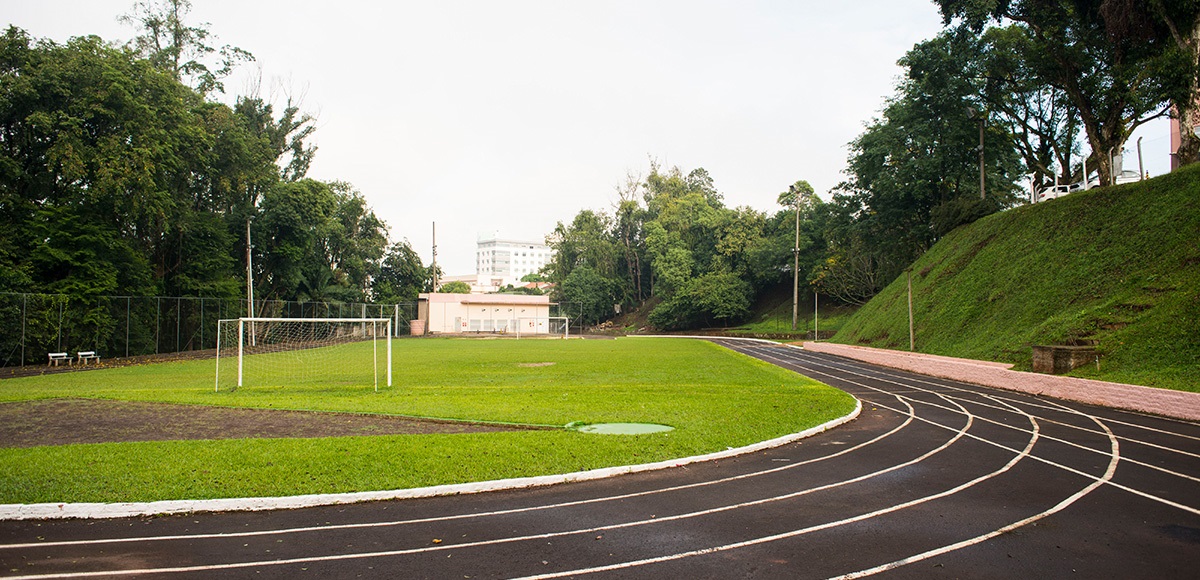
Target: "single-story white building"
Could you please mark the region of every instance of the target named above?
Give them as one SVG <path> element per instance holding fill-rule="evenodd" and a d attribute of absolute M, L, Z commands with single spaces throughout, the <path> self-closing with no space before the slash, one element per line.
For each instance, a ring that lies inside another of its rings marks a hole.
<path fill-rule="evenodd" d="M 549 334 L 553 325 L 550 319 L 550 304 L 548 296 L 489 294 L 423 293 L 418 296 L 418 320 L 424 324 L 413 324 L 414 333 L 444 334 L 493 333 Z M 422 332 L 417 332 L 418 326 L 423 326 Z"/>

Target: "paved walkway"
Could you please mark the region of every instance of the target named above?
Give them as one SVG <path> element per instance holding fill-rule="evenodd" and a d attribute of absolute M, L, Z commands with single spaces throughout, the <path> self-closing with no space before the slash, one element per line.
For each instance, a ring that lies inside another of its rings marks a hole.
<path fill-rule="evenodd" d="M 999 363 L 823 342 L 804 342 L 803 346 L 807 351 L 832 354 L 888 367 L 980 385 L 1061 399 L 1200 422 L 1200 393 L 1177 391 L 1087 379 L 1008 370 L 1011 365 Z"/>

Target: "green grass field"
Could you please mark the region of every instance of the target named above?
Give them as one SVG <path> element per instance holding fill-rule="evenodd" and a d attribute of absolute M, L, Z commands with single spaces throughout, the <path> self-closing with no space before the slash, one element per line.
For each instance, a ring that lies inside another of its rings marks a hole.
<path fill-rule="evenodd" d="M 421 339 L 394 341 L 394 386 L 374 391 L 371 386 L 336 386 L 337 369 L 322 370 L 331 379 L 297 386 L 256 386 L 252 380 L 239 390 L 213 392 L 213 360 L 166 363 L 0 381 L 0 402 L 65 397 L 149 401 L 217 406 L 355 412 L 555 426 L 576 422 L 651 422 L 675 426 L 671 432 L 632 436 L 596 435 L 560 430 L 441 435 L 414 435 L 289 439 L 256 439 L 89 444 L 0 449 L 0 503 L 138 501 L 305 494 L 404 488 L 566 472 L 682 457 L 740 446 L 802 430 L 848 413 L 855 404 L 850 396 L 801 376 L 705 342 L 677 339 L 634 338 L 594 341 Z M 344 364 L 363 363 L 346 354 Z M 554 363 L 546 366 L 521 366 L 530 363 Z"/>

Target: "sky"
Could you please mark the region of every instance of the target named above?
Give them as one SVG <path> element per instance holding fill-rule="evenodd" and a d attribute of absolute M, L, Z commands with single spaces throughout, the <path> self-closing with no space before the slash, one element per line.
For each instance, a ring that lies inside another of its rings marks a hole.
<path fill-rule="evenodd" d="M 627 175 L 646 175 L 652 160 L 664 167 L 706 168 L 728 205 L 775 212 L 777 195 L 797 180 L 808 180 L 823 199 L 843 179 L 849 144 L 881 110 L 903 71 L 895 63 L 914 45 L 939 33 L 942 19 L 931 0 L 625 1 L 438 0 L 434 1 L 192 0 L 191 23 L 208 23 L 217 43 L 248 49 L 257 59 L 226 80 L 225 103 L 254 92 L 283 108 L 289 97 L 317 118 L 316 157 L 307 176 L 352 183 L 388 225 L 392 241 L 407 239 L 428 264 L 436 224 L 439 264 L 448 275 L 474 274 L 476 241 L 481 234 L 537 241 L 584 209 L 611 211 Z M 74 36 L 92 35 L 124 43 L 137 32 L 116 18 L 132 11 L 133 0 L 0 0 L 0 17 L 38 37 L 63 42 Z M 1156 175 L 1167 171 L 1167 124 L 1156 121 L 1140 131 L 1147 170 Z M 1126 166 L 1136 169 L 1135 149 Z"/>

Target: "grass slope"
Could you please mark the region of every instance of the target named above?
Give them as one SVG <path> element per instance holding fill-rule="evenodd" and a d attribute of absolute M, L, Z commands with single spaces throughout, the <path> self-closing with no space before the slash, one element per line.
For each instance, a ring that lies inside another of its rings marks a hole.
<path fill-rule="evenodd" d="M 0 503 L 80 501 L 101 502 L 304 494 L 402 488 L 564 472 L 662 460 L 736 447 L 802 430 L 850 412 L 855 402 L 848 395 L 788 371 L 705 342 L 677 339 L 638 338 L 600 341 L 414 339 L 395 341 L 395 386 L 375 392 L 370 386 L 345 386 L 327 383 L 292 386 L 255 386 L 253 381 L 235 391 L 213 392 L 213 361 L 188 361 L 4 380 L 0 385 L 0 402 L 72 396 L 221 406 L 378 413 L 559 426 L 572 422 L 654 422 L 675 426 L 674 432 L 634 436 L 603 436 L 560 430 L 468 434 L 87 444 L 0 450 Z"/>
<path fill-rule="evenodd" d="M 1102 358 L 1099 372 L 1093 364 L 1076 370 L 1073 375 L 1180 390 L 1200 391 L 1200 165 L 1144 182 L 1078 193 L 1046 203 L 1006 211 L 951 232 L 911 266 L 917 351 L 1015 363 L 1018 370 L 1031 368 L 1031 345 L 1095 341 Z M 833 341 L 889 348 L 908 348 L 907 295 L 903 275 L 849 319 Z"/>

